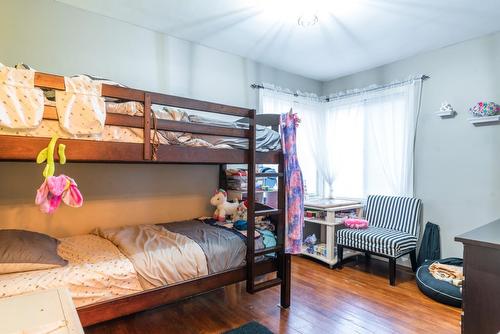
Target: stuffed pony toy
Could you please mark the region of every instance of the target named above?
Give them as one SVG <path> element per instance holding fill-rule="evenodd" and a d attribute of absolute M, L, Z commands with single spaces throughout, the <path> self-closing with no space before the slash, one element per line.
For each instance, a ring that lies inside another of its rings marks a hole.
<path fill-rule="evenodd" d="M 219 188 L 215 194 L 210 200 L 211 205 L 215 206 L 217 209 L 215 210 L 213 218 L 221 222 L 226 220 L 226 216 L 235 214 L 239 205 L 238 201 L 232 203 L 227 201 L 227 194 L 225 190 Z"/>

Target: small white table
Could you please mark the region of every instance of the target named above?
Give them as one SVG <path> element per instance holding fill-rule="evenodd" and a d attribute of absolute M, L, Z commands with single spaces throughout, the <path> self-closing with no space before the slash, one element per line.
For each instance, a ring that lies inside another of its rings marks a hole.
<path fill-rule="evenodd" d="M 303 244 L 302 255 L 314 258 L 328 264 L 332 268 L 337 263 L 336 244 L 336 232 L 340 229 L 344 227 L 343 223 L 346 218 L 336 218 L 336 214 L 343 211 L 354 210 L 357 217 L 362 217 L 363 208 L 363 204 L 357 200 L 336 198 L 334 199 L 316 199 L 306 200 L 304 206 L 306 210 L 322 211 L 326 213 L 326 219 L 321 219 L 304 217 L 305 224 L 311 223 L 321 225 L 321 231 L 319 239 L 324 241 L 326 244 L 326 255 L 327 256 L 315 253 L 311 253 L 307 251 L 307 246 Z M 357 254 L 356 252 L 345 249 L 344 252 L 344 258 Z"/>
<path fill-rule="evenodd" d="M 5 334 L 43 334 L 47 333 L 54 334 L 84 334 L 79 318 L 69 292 L 67 289 L 60 288 L 5 298 L 0 299 L 0 333 Z"/>

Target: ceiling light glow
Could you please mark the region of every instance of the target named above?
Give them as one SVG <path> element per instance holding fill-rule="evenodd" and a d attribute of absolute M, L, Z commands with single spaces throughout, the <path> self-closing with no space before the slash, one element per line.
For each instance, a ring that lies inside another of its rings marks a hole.
<path fill-rule="evenodd" d="M 355 7 L 358 0 L 253 0 L 261 10 L 262 14 L 266 15 L 268 18 L 278 22 L 298 25 L 304 27 L 310 27 L 320 23 L 323 19 L 327 20 L 330 15 L 338 15 L 345 14 Z"/>
<path fill-rule="evenodd" d="M 309 27 L 313 26 L 318 23 L 319 19 L 316 13 L 307 13 L 298 17 L 298 24 L 303 27 Z"/>

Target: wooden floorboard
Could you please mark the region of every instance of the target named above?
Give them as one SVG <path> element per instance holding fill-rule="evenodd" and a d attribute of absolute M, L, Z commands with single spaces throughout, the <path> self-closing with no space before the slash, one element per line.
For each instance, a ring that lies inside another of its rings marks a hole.
<path fill-rule="evenodd" d="M 396 287 L 389 286 L 387 275 L 387 264 L 373 259 L 369 265 L 363 262 L 347 264 L 342 270 L 331 270 L 319 263 L 300 257 L 292 257 L 292 306 L 287 311 L 278 307 L 279 297 L 279 286 L 253 295 L 246 294 L 244 284 L 237 284 L 225 289 L 221 289 L 174 304 L 143 312 L 90 327 L 86 329 L 86 334 L 114 333 L 122 334 L 141 333 L 221 333 L 254 320 L 258 321 L 276 333 L 308 334 L 315 333 L 459 333 L 460 309 L 449 307 L 433 301 L 421 294 L 416 285 L 414 275 L 408 271 L 398 270 Z"/>

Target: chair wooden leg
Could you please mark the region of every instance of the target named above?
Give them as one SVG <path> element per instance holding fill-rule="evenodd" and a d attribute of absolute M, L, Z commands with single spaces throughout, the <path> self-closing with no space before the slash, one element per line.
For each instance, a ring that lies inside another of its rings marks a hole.
<path fill-rule="evenodd" d="M 389 258 L 389 281 L 391 286 L 395 286 L 396 274 L 396 258 Z"/>
<path fill-rule="evenodd" d="M 416 249 L 415 249 L 411 251 L 410 254 L 409 253 L 412 269 L 413 272 L 416 272 L 417 268 L 416 251 Z"/>
<path fill-rule="evenodd" d="M 342 269 L 343 253 L 343 246 L 339 244 L 337 246 L 337 264 L 338 264 L 337 268 Z"/>

